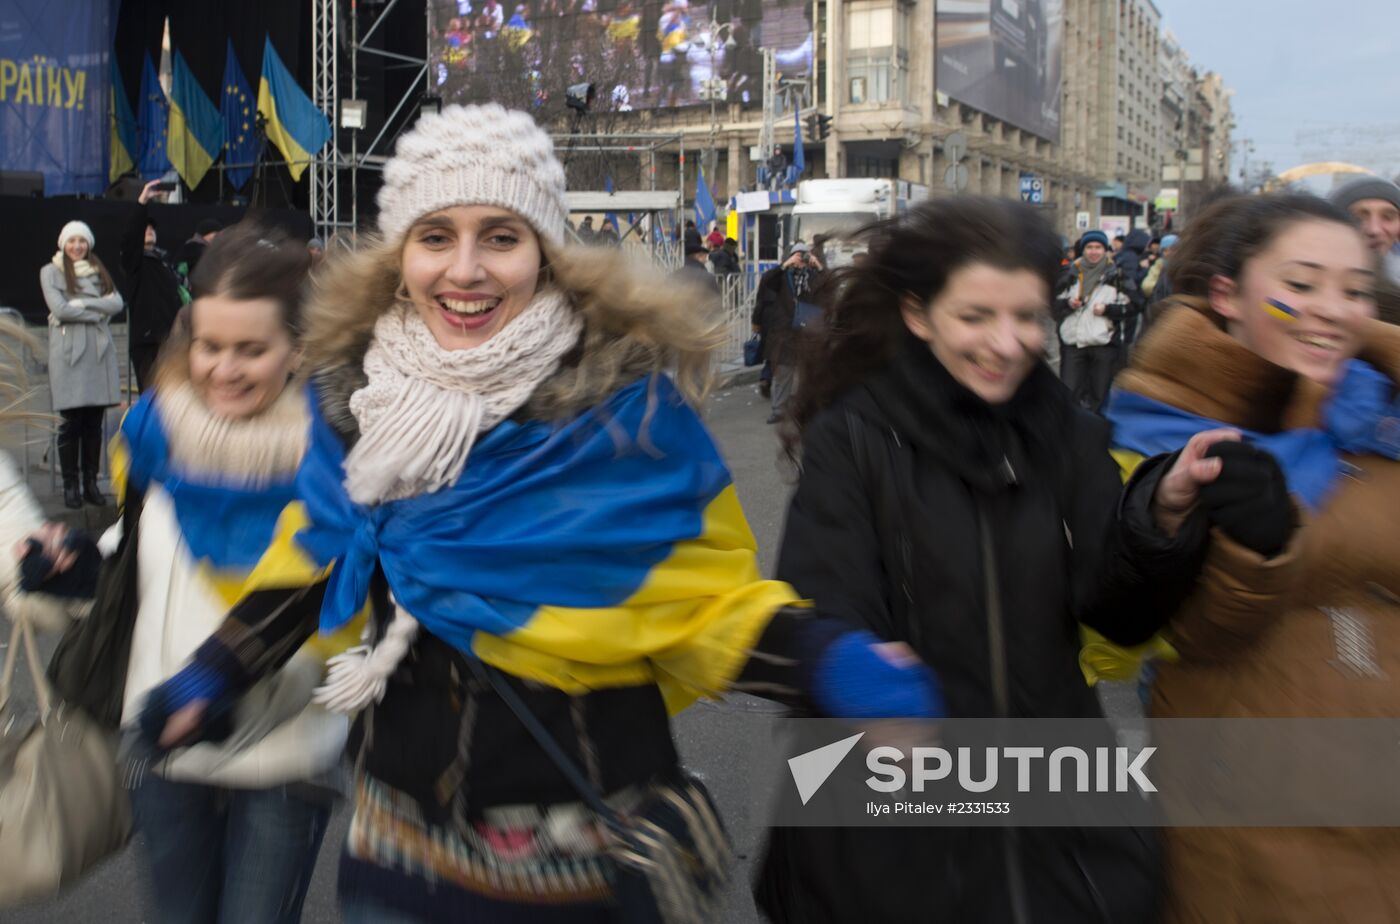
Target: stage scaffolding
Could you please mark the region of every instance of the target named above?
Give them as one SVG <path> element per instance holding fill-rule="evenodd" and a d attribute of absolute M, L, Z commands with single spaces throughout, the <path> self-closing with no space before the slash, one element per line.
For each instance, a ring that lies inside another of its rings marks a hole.
<path fill-rule="evenodd" d="M 433 96 L 425 35 L 423 57 L 371 46 L 371 41 L 401 0 L 388 0 L 360 34 L 359 2 L 351 0 L 346 15 L 342 15 L 343 0 L 312 0 L 312 81 L 314 102 L 331 120 L 335 129 L 331 140 L 310 165 L 311 217 L 319 235 L 328 241 L 359 226 L 358 201 L 359 174 L 363 170 L 381 170 L 404 123 L 400 118 L 406 107 Z M 635 155 L 643 189 L 569 190 L 570 213 L 600 215 L 617 213 L 622 246 L 645 249 L 663 266 L 679 266 L 681 244 L 672 238 L 676 225 L 683 223 L 684 171 L 677 171 L 676 187 L 657 190 L 657 158 L 660 153 L 675 154 L 683 165 L 685 151 L 683 134 L 634 132 L 621 134 L 552 134 L 557 153 L 566 166 L 575 155 Z M 348 86 L 357 87 L 360 55 L 375 55 L 420 69 L 370 142 L 361 150 L 360 131 L 339 129 L 341 94 L 340 67 L 347 63 L 350 72 Z M 348 60 L 342 63 L 338 48 L 349 47 Z M 342 45 L 340 30 L 348 28 L 350 41 Z M 348 149 L 342 150 L 342 133 Z"/>

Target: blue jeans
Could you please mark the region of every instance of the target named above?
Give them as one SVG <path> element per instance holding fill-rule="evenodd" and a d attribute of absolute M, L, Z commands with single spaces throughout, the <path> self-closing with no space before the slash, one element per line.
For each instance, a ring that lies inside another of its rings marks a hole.
<path fill-rule="evenodd" d="M 143 836 L 150 865 L 156 923 L 165 924 L 297 924 L 331 812 L 329 800 L 320 804 L 289 793 L 286 786 L 251 791 L 169 781 L 150 773 L 133 795 L 136 828 Z"/>

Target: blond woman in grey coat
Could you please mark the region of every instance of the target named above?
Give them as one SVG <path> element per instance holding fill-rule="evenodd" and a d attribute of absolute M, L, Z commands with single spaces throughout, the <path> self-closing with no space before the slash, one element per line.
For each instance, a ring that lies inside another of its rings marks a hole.
<path fill-rule="evenodd" d="M 119 403 L 118 358 L 108 321 L 123 308 L 123 301 L 102 261 L 91 251 L 96 241 L 90 228 L 82 221 L 71 221 L 60 231 L 57 254 L 40 269 L 40 283 L 49 311 L 49 376 L 54 408 L 62 417 L 58 446 L 66 506 L 75 509 L 86 503 L 102 507 L 107 501 L 98 488 L 97 478 L 102 451 L 104 409 Z"/>

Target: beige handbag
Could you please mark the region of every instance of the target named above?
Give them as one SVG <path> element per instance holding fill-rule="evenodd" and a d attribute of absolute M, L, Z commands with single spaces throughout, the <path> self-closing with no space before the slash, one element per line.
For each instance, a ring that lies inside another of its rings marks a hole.
<path fill-rule="evenodd" d="M 131 826 L 129 797 L 121 784 L 114 734 L 102 730 L 78 710 L 56 702 L 41 665 L 32 625 L 22 618 L 13 625 L 0 685 L 0 908 L 52 896 L 127 842 Z M 41 716 L 30 724 L 20 723 L 9 704 L 19 644 L 23 644 Z"/>

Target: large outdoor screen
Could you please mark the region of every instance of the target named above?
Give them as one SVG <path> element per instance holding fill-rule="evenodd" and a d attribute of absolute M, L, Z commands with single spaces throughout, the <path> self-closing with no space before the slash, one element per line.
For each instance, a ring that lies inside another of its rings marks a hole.
<path fill-rule="evenodd" d="M 937 89 L 953 99 L 1053 142 L 1059 141 L 1064 21 L 1062 0 L 936 0 Z"/>
<path fill-rule="evenodd" d="M 538 0 L 504 4 L 488 0 L 430 0 L 430 78 L 445 102 L 499 102 L 507 106 L 555 116 L 562 109 L 567 86 L 592 82 L 597 93 L 594 111 L 625 111 L 701 104 L 704 82 L 714 77 L 724 80 L 728 100 L 761 105 L 763 70 L 760 48 L 774 48 L 779 76 L 805 77 L 811 74 L 813 55 L 811 8 L 806 0 L 732 0 L 710 3 L 597 0 Z M 724 26 L 712 35 L 712 22 Z"/>

